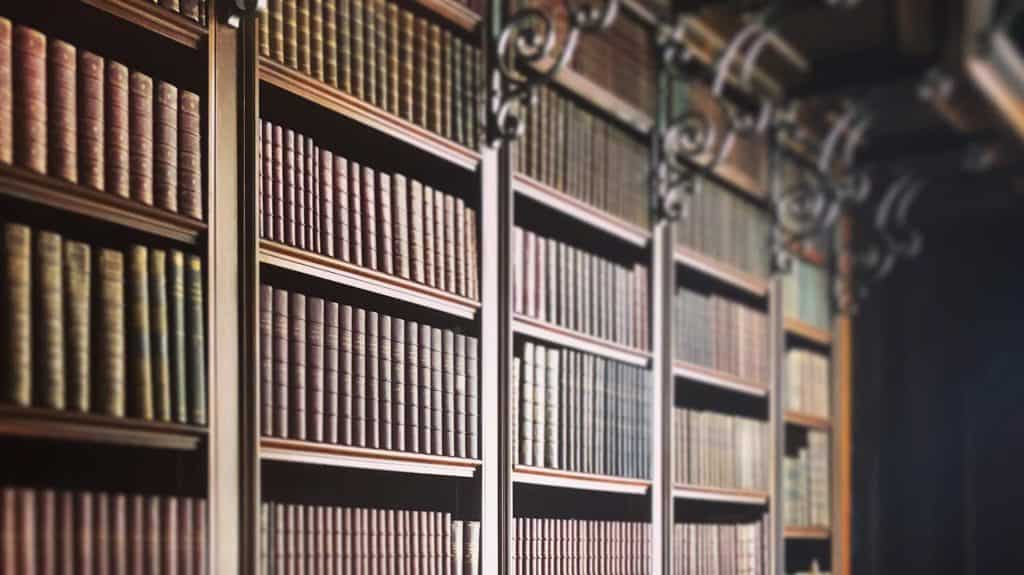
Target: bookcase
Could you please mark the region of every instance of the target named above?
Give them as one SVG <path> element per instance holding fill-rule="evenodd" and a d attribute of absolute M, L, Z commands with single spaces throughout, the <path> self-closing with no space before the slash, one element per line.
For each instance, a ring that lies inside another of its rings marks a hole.
<path fill-rule="evenodd" d="M 656 221 L 649 196 L 650 142 L 661 119 L 654 99 L 668 83 L 653 62 L 654 10 L 631 1 L 608 38 L 586 38 L 576 60 L 538 93 L 523 139 L 497 147 L 486 140 L 489 40 L 512 6 L 440 0 L 272 0 L 266 13 L 229 25 L 230 1 L 50 0 L 2 8 L 13 32 L 0 35 L 0 82 L 13 69 L 12 149 L 0 135 L 0 183 L 3 221 L 4 350 L 30 373 L 3 382 L 0 443 L 20 463 L 2 473 L 4 531 L 38 523 L 42 530 L 21 543 L 64 541 L 59 524 L 90 527 L 100 543 L 92 562 L 156 561 L 168 572 L 239 573 L 348 572 L 541 573 L 574 562 L 608 572 L 689 573 L 699 553 L 729 556 L 722 569 L 777 574 L 805 569 L 814 558 L 837 573 L 844 544 L 842 446 L 849 442 L 843 390 L 807 391 L 808 409 L 788 407 L 790 370 L 815 378 L 822 369 L 791 349 L 830 359 L 828 381 L 842 381 L 849 342 L 824 309 L 790 317 L 788 280 L 772 279 L 767 266 L 768 205 L 757 145 L 741 149 L 694 203 L 690 221 Z M 786 455 L 799 452 L 811 430 L 827 432 L 831 525 L 784 525 Z M 53 49 L 31 69 L 21 25 L 77 47 L 78 67 L 68 85 Z M 100 106 L 91 100 L 86 52 L 97 56 L 107 79 L 120 70 L 133 81 L 119 92 L 102 83 Z M 599 62 L 623 41 L 641 78 L 607 75 Z M 32 139 L 32 90 L 45 94 L 50 141 Z M 698 90 L 673 87 L 672 104 L 701 105 Z M 42 558 L 22 547 L 13 556 L 24 565 Z M 133 547 L 136 533 L 150 533 L 153 549 Z M 84 273 L 69 255 L 88 246 Z M 12 334 L 29 334 L 34 347 L 26 353 Z M 60 295 L 27 295 L 26 284 Z M 33 69 L 51 83 L 31 84 Z"/>

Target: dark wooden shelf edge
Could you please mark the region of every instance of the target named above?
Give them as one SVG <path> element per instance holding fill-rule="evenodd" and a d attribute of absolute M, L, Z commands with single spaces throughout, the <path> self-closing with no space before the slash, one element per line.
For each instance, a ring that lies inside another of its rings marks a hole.
<path fill-rule="evenodd" d="M 418 4 L 449 22 L 468 32 L 474 32 L 477 28 L 482 20 L 481 16 L 464 4 L 451 0 L 413 0 Z"/>
<path fill-rule="evenodd" d="M 106 444 L 185 451 L 196 450 L 207 433 L 206 429 L 201 427 L 128 418 L 122 418 L 49 409 L 2 406 L 0 410 L 0 435 L 37 439 L 48 439 L 82 443 Z"/>
<path fill-rule="evenodd" d="M 819 416 L 789 411 L 784 412 L 784 420 L 787 424 L 827 431 L 831 429 L 831 420 Z"/>
<path fill-rule="evenodd" d="M 682 499 L 752 505 L 766 505 L 769 501 L 770 497 L 768 493 L 762 491 L 741 489 L 723 488 L 684 484 L 677 484 L 672 487 L 673 497 Z"/>
<path fill-rule="evenodd" d="M 427 152 L 438 158 L 468 170 L 476 170 L 482 156 L 477 152 L 391 114 L 273 60 L 262 56 L 259 65 L 260 80 L 341 115 L 362 125 Z"/>
<path fill-rule="evenodd" d="M 332 258 L 316 254 L 268 240 L 260 240 L 260 261 L 265 264 L 333 282 L 342 285 L 381 295 L 465 319 L 472 319 L 480 307 L 479 302 L 444 292 L 403 279 L 360 267 Z"/>
<path fill-rule="evenodd" d="M 414 474 L 469 478 L 474 476 L 481 465 L 481 460 L 348 446 L 288 439 L 264 437 L 260 440 L 260 459 L 303 464 Z"/>
<path fill-rule="evenodd" d="M 650 232 L 603 211 L 526 175 L 517 173 L 514 177 L 513 184 L 516 191 L 548 207 L 613 237 L 640 247 L 646 246 L 651 236 Z"/>
<path fill-rule="evenodd" d="M 709 256 L 700 253 L 690 247 L 676 245 L 674 251 L 675 261 L 680 265 L 738 289 L 759 298 L 766 298 L 769 293 L 769 281 L 739 270 L 728 264 L 719 261 Z"/>
<path fill-rule="evenodd" d="M 583 334 L 535 319 L 520 315 L 513 315 L 513 332 L 545 340 L 555 344 L 598 355 L 619 361 L 645 367 L 649 364 L 653 354 L 645 350 L 631 348 Z"/>
<path fill-rule="evenodd" d="M 831 529 L 824 527 L 784 527 L 784 535 L 785 539 L 799 539 L 826 540 L 831 538 Z"/>
<path fill-rule="evenodd" d="M 601 475 L 530 466 L 516 465 L 513 469 L 513 482 L 518 483 L 581 490 L 642 495 L 651 487 L 651 481 L 640 479 Z"/>
<path fill-rule="evenodd" d="M 140 0 L 81 0 L 83 3 L 103 11 L 193 49 L 199 49 L 208 31 L 203 26 L 152 2 L 144 2 Z"/>
<path fill-rule="evenodd" d="M 755 397 L 767 397 L 770 392 L 769 387 L 736 377 L 730 374 L 681 360 L 674 360 L 673 365 L 673 376 L 697 382 L 702 384 L 720 388 Z"/>
<path fill-rule="evenodd" d="M 125 198 L 35 173 L 15 166 L 0 165 L 0 195 L 6 196 L 116 224 L 127 228 L 189 244 L 197 243 L 199 235 L 207 229 L 207 223 L 181 215 L 169 212 Z"/>
<path fill-rule="evenodd" d="M 830 346 L 832 342 L 832 337 L 830 332 L 810 325 L 803 321 L 787 317 L 784 321 L 784 329 L 787 334 L 823 346 Z"/>

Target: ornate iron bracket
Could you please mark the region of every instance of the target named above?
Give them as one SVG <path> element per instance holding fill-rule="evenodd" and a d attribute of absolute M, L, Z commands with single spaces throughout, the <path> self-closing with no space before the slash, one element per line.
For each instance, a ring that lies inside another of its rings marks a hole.
<path fill-rule="evenodd" d="M 228 11 L 226 17 L 226 24 L 233 28 L 239 28 L 243 17 L 251 16 L 254 17 L 261 14 L 266 14 L 268 9 L 268 0 L 233 0 L 228 7 Z"/>
<path fill-rule="evenodd" d="M 507 19 L 497 38 L 494 61 L 505 85 L 492 104 L 491 120 L 489 124 L 490 143 L 509 142 L 520 137 L 525 132 L 524 112 L 533 103 L 536 86 L 550 82 L 572 58 L 582 33 L 593 33 L 608 29 L 615 20 L 619 10 L 620 0 L 594 0 L 597 4 L 588 2 L 578 3 L 573 0 L 563 0 L 569 26 L 568 33 L 560 52 L 556 55 L 556 28 L 549 15 L 536 8 L 522 8 Z"/>

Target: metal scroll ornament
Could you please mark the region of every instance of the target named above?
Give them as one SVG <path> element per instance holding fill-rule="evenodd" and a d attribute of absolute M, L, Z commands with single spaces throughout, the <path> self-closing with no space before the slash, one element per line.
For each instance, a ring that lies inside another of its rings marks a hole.
<path fill-rule="evenodd" d="M 491 140 L 510 142 L 520 137 L 525 131 L 525 110 L 533 103 L 535 86 L 549 82 L 572 58 L 582 33 L 604 31 L 612 25 L 619 11 L 619 0 L 584 2 L 562 0 L 570 27 L 559 54 L 555 54 L 558 44 L 556 28 L 549 15 L 536 8 L 523 8 L 507 19 L 497 39 L 495 59 L 499 73 L 506 83 L 494 108 Z"/>

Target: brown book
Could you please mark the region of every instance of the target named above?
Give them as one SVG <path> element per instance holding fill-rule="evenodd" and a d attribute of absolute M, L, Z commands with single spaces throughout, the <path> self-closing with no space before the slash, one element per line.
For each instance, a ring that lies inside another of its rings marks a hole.
<path fill-rule="evenodd" d="M 363 61 L 364 65 L 363 78 L 363 99 L 373 105 L 379 105 L 379 94 L 377 84 L 378 73 L 377 50 L 377 10 L 380 0 L 364 0 L 363 24 L 365 28 L 363 40 Z"/>
<path fill-rule="evenodd" d="M 297 0 L 296 20 L 298 70 L 308 75 L 311 71 L 311 27 L 310 18 L 311 14 L 310 5 L 311 0 Z"/>
<path fill-rule="evenodd" d="M 41 32 L 24 26 L 16 26 L 14 30 L 13 59 L 13 76 L 19 79 L 14 84 L 13 110 L 15 143 L 14 156 L 17 164 L 30 170 L 43 174 L 47 173 L 47 123 L 46 90 L 47 78 L 46 74 L 47 38 Z"/>
<path fill-rule="evenodd" d="M 352 57 L 355 32 L 353 28 L 352 0 L 338 0 L 338 17 L 337 32 L 339 37 L 338 42 L 338 80 L 337 87 L 347 93 L 354 94 L 353 79 L 353 61 Z"/>
<path fill-rule="evenodd" d="M 75 46 L 53 38 L 48 44 L 47 67 L 48 72 L 47 85 L 48 94 L 46 106 L 48 135 L 47 140 L 49 150 L 48 170 L 51 175 L 70 182 L 78 183 L 76 74 L 77 62 Z"/>
<path fill-rule="evenodd" d="M 415 56 L 414 49 L 415 43 L 416 19 L 413 13 L 403 8 L 399 8 L 401 22 L 400 27 L 400 61 L 399 78 L 400 88 L 397 94 L 400 100 L 400 114 L 403 119 L 411 122 L 415 121 L 414 115 L 415 77 Z"/>
<path fill-rule="evenodd" d="M 94 516 L 94 498 L 92 492 L 75 492 L 74 510 L 73 517 L 64 519 L 72 522 L 74 526 L 75 552 L 75 562 L 83 573 L 91 574 L 95 561 L 95 549 L 96 545 L 94 531 L 95 527 Z M 17 571 L 23 573 L 27 571 Z"/>
<path fill-rule="evenodd" d="M 77 133 L 78 137 L 78 173 L 80 184 L 99 190 L 105 190 L 104 136 L 105 124 L 104 115 L 105 109 L 104 86 L 104 63 L 103 58 L 89 51 L 81 50 L 78 53 L 78 80 L 77 93 L 78 103 L 77 107 L 78 117 Z M 2 64 L 0 64 L 0 83 L 2 83 Z M 0 88 L 0 101 L 2 101 L 2 88 Z"/>
<path fill-rule="evenodd" d="M 14 162 L 14 140 L 12 50 L 13 41 L 12 36 L 12 25 L 10 20 L 0 17 L 0 162 L 10 164 Z"/>
<path fill-rule="evenodd" d="M 258 15 L 258 43 L 260 56 L 267 57 L 271 57 L 271 50 L 270 31 L 271 25 L 270 21 L 271 17 L 270 13 L 271 9 L 268 5 L 267 12 Z"/>
<path fill-rule="evenodd" d="M 90 410 L 89 386 L 91 374 L 90 365 L 90 345 L 91 263 L 89 246 L 83 243 L 65 240 L 63 258 L 64 321 L 66 353 L 65 375 L 66 379 L 66 406 L 72 410 L 86 412 Z"/>
<path fill-rule="evenodd" d="M 349 0 L 350 4 L 349 23 L 349 33 L 351 40 L 349 55 L 350 81 L 351 94 L 357 98 L 366 99 L 364 95 L 365 69 L 365 49 L 364 34 L 366 30 L 365 22 L 366 4 L 372 4 L 372 0 Z"/>
<path fill-rule="evenodd" d="M 196 547 L 194 509 L 195 501 L 191 498 L 184 497 L 179 500 L 178 509 L 179 516 L 177 521 L 179 532 L 178 559 L 179 575 L 194 575 L 195 571 L 193 561 Z"/>
<path fill-rule="evenodd" d="M 398 318 L 392 318 L 391 337 L 391 357 L 385 360 L 390 362 L 392 371 L 391 378 L 392 383 L 391 396 L 392 448 L 399 451 L 406 451 L 406 394 L 405 390 L 406 374 L 405 366 L 406 350 L 405 338 L 406 334 L 405 320 Z"/>
<path fill-rule="evenodd" d="M 336 252 L 335 231 L 335 206 L 335 193 L 334 186 L 336 181 L 334 175 L 334 156 L 329 150 L 320 150 L 319 159 L 319 170 L 320 216 L 319 220 L 320 232 L 319 236 L 321 253 L 330 257 L 334 257 Z"/>
<path fill-rule="evenodd" d="M 324 313 L 324 361 L 323 365 L 324 377 L 324 419 L 325 433 L 324 440 L 330 443 L 339 443 L 339 367 L 340 345 L 340 319 L 339 315 L 340 307 L 337 302 L 326 302 Z"/>
<path fill-rule="evenodd" d="M 339 75 L 338 60 L 338 39 L 337 0 L 323 0 L 323 39 L 324 43 L 323 50 L 324 81 L 331 86 L 338 86 Z"/>
<path fill-rule="evenodd" d="M 274 125 L 272 132 L 272 184 L 271 199 L 273 215 L 272 233 L 269 234 L 271 238 L 280 243 L 285 243 L 286 239 L 285 232 L 286 219 L 285 210 L 285 187 L 286 175 L 284 171 L 284 132 L 281 126 Z"/>
<path fill-rule="evenodd" d="M 36 499 L 37 507 L 33 512 L 37 516 L 35 522 L 38 530 L 36 537 L 36 549 L 33 550 L 37 557 L 37 572 L 43 575 L 56 575 L 58 556 L 57 495 L 53 490 L 45 489 L 36 491 Z"/>
<path fill-rule="evenodd" d="M 479 268 L 477 226 L 477 219 L 475 210 L 467 207 L 465 210 L 465 222 L 466 252 L 465 256 L 468 280 L 468 297 L 479 301 L 480 297 L 479 274 Z M 565 286 L 559 285 L 560 290 Z"/>
<path fill-rule="evenodd" d="M 33 404 L 63 410 L 65 403 L 65 382 L 63 330 L 62 259 L 62 238 L 57 234 L 46 231 L 38 231 L 34 236 L 34 246 L 32 291 L 35 295 L 35 307 L 32 313 L 35 318 L 34 372 Z"/>
<path fill-rule="evenodd" d="M 386 110 L 395 116 L 399 116 L 400 85 L 399 76 L 401 72 L 399 41 L 400 43 L 400 20 L 398 5 L 390 2 L 386 4 L 387 16 L 387 59 Z"/>
<path fill-rule="evenodd" d="M 419 182 L 413 179 L 408 186 L 408 193 L 405 209 L 408 229 L 404 232 L 407 236 L 406 251 L 409 262 L 409 277 L 418 283 L 425 283 L 424 250 L 423 185 Z"/>
<path fill-rule="evenodd" d="M 189 255 L 187 259 L 186 278 L 186 323 L 188 347 L 186 356 L 187 362 L 187 383 L 189 399 L 190 423 L 197 425 L 206 425 L 207 420 L 206 397 L 206 345 L 205 332 L 202 260 L 197 255 Z"/>
<path fill-rule="evenodd" d="M 195 550 L 193 555 L 195 568 L 193 572 L 197 575 L 207 575 L 207 547 L 208 543 L 207 536 L 207 503 L 205 499 L 194 499 L 195 543 Z"/>
<path fill-rule="evenodd" d="M 339 395 L 339 414 L 340 424 L 339 442 L 345 445 L 354 445 L 353 423 L 354 411 L 353 405 L 354 387 L 354 331 L 355 327 L 352 307 L 348 305 L 341 305 L 340 328 Z"/>
<path fill-rule="evenodd" d="M 458 244 L 456 242 L 455 198 L 450 195 L 444 195 L 443 212 L 444 262 L 444 282 L 445 290 L 452 293 L 458 293 L 458 286 L 457 282 L 458 276 L 456 269 L 457 258 L 461 262 L 461 255 L 457 255 Z"/>
<path fill-rule="evenodd" d="M 423 240 L 424 281 L 428 286 L 441 288 L 437 283 L 436 242 L 435 238 L 434 197 L 434 190 L 428 186 L 422 186 Z"/>
<path fill-rule="evenodd" d="M 429 107 L 429 122 L 427 127 L 432 131 L 443 135 L 443 93 L 444 89 L 443 82 L 444 73 L 443 68 L 442 43 L 442 31 L 438 24 L 430 24 L 429 49 L 429 69 L 430 73 L 428 98 L 430 98 Z"/>
<path fill-rule="evenodd" d="M 310 41 L 310 71 L 312 76 L 320 81 L 324 81 L 324 25 L 323 0 L 309 0 Z"/>
<path fill-rule="evenodd" d="M 17 488 L 6 486 L 0 488 L 0 534 L 0 572 L 6 573 L 17 573 L 17 567 L 16 563 L 17 553 Z"/>
<path fill-rule="evenodd" d="M 184 90 L 179 90 L 178 121 L 178 197 L 179 212 L 198 220 L 203 220 L 202 149 L 200 115 L 200 99 L 197 94 Z"/>
<path fill-rule="evenodd" d="M 388 90 L 388 71 L 389 65 L 387 51 L 387 8 L 385 0 L 371 0 L 374 8 L 374 29 L 375 39 L 374 48 L 375 52 L 373 61 L 375 62 L 372 73 L 375 77 L 376 89 L 376 105 L 382 109 L 386 109 L 389 97 Z"/>
<path fill-rule="evenodd" d="M 283 191 L 283 208 L 284 230 L 283 241 L 288 245 L 297 246 L 297 229 L 296 170 L 295 166 L 296 156 L 295 152 L 296 136 L 292 130 L 284 130 L 283 136 L 282 159 Z"/>
<path fill-rule="evenodd" d="M 160 543 L 162 527 L 161 522 L 160 496 L 154 495 L 146 495 L 145 501 L 144 556 L 145 573 L 161 573 L 161 547 Z"/>
<path fill-rule="evenodd" d="M 289 343 L 290 351 L 289 356 L 290 418 L 289 429 L 291 438 L 303 440 L 307 438 L 306 413 L 307 356 L 306 341 L 306 295 L 292 292 L 289 296 Z"/>
<path fill-rule="evenodd" d="M 303 170 L 305 203 L 305 216 L 306 230 L 305 235 L 306 249 L 313 252 L 319 252 L 317 245 L 319 237 L 318 231 L 319 227 L 319 207 L 318 203 L 319 193 L 317 185 L 317 174 L 316 163 L 317 153 L 311 137 L 306 136 L 304 140 Z"/>
<path fill-rule="evenodd" d="M 284 57 L 283 61 L 286 65 L 295 69 L 299 69 L 299 63 L 298 52 L 299 48 L 298 35 L 298 17 L 297 13 L 298 5 L 298 0 L 283 0 L 283 19 Z"/>
<path fill-rule="evenodd" d="M 456 198 L 454 202 L 454 278 L 456 289 L 452 290 L 465 297 L 469 297 L 468 264 L 468 243 L 466 235 L 466 209 L 464 199 Z"/>
<path fill-rule="evenodd" d="M 449 75 L 452 79 L 451 100 L 449 107 L 451 115 L 450 138 L 463 145 L 468 145 L 466 138 L 463 111 L 464 100 L 463 91 L 464 72 L 463 57 L 463 42 L 453 35 L 451 40 L 452 54 L 449 59 L 450 69 Z"/>
<path fill-rule="evenodd" d="M 178 497 L 168 496 L 163 498 L 162 505 L 162 528 L 160 534 L 162 541 L 162 572 L 166 574 L 180 574 L 179 557 L 180 534 L 182 526 L 178 525 L 179 513 Z"/>
<path fill-rule="evenodd" d="M 307 302 L 306 322 L 307 332 L 307 356 L 306 365 L 307 403 L 306 407 L 307 423 L 307 436 L 310 441 L 322 442 L 324 437 L 324 414 L 325 410 L 324 377 L 323 367 L 324 355 L 324 302 L 322 298 L 308 297 Z"/>
<path fill-rule="evenodd" d="M 430 129 L 429 114 L 431 90 L 430 82 L 431 58 L 430 31 L 430 22 L 424 18 L 416 17 L 416 32 L 414 36 L 416 40 L 415 54 L 417 58 L 416 65 L 415 97 L 414 102 L 415 123 L 426 129 Z"/>
<path fill-rule="evenodd" d="M 260 237 L 273 240 L 277 240 L 274 223 L 275 219 L 274 200 L 275 173 L 273 135 L 274 129 L 273 125 L 266 121 L 259 121 L 260 133 L 260 208 L 261 212 L 260 229 Z"/>
<path fill-rule="evenodd" d="M 363 247 L 363 265 L 370 269 L 378 270 L 377 230 L 377 206 L 374 169 L 363 165 L 362 182 L 362 195 L 363 237 L 362 241 Z"/>
<path fill-rule="evenodd" d="M 153 387 L 154 412 L 157 419 L 161 421 L 171 421 L 172 415 L 169 326 L 169 313 L 167 281 L 167 253 L 163 250 L 151 249 L 149 261 L 150 331 L 151 371 Z"/>
<path fill-rule="evenodd" d="M 145 560 L 146 514 L 145 497 L 141 495 L 131 495 L 128 501 L 128 545 L 129 573 L 145 573 Z M 89 564 L 79 560 L 79 565 Z"/>
<path fill-rule="evenodd" d="M 408 194 L 406 177 L 400 174 L 394 174 L 393 179 L 392 210 L 391 219 L 393 226 L 393 243 L 394 273 L 400 277 L 410 279 L 410 252 L 408 206 Z"/>
<path fill-rule="evenodd" d="M 447 29 L 443 29 L 440 37 L 441 49 L 441 57 L 439 71 L 441 75 L 440 88 L 441 92 L 440 113 L 440 127 L 439 132 L 443 137 L 452 138 L 453 86 L 453 59 L 454 44 L 451 32 Z"/>
<path fill-rule="evenodd" d="M 365 410 L 366 446 L 373 448 L 381 447 L 379 424 L 379 402 L 380 398 L 379 389 L 380 374 L 379 351 L 379 336 L 380 314 L 374 311 L 367 311 L 365 323 L 365 388 L 364 392 L 365 402 Z"/>
<path fill-rule="evenodd" d="M 306 182 L 305 175 L 305 138 L 302 134 L 294 133 L 292 168 L 294 172 L 294 202 L 295 224 L 295 245 L 301 249 L 308 249 L 307 242 L 308 234 Z"/>
<path fill-rule="evenodd" d="M 380 172 L 377 176 L 378 183 L 377 190 L 377 204 L 376 212 L 379 218 L 378 226 L 379 238 L 377 238 L 377 247 L 379 256 L 378 269 L 390 275 L 394 275 L 396 271 L 394 263 L 393 218 L 392 208 L 394 201 L 392 196 L 391 181 L 391 175 Z"/>
<path fill-rule="evenodd" d="M 289 339 L 289 293 L 282 289 L 273 289 L 272 323 L 273 387 L 273 436 L 284 438 L 290 436 L 288 407 L 289 399 L 289 381 L 290 369 L 289 354 L 290 350 Z"/>
<path fill-rule="evenodd" d="M 154 162 L 153 115 L 153 79 L 137 70 L 130 73 L 129 92 L 129 128 L 130 178 L 131 197 L 148 205 L 153 205 Z"/>
<path fill-rule="evenodd" d="M 259 308 L 260 314 L 259 333 L 260 365 L 259 372 L 261 397 L 260 426 L 262 436 L 273 436 L 274 400 L 274 384 L 273 377 L 274 373 L 273 334 L 273 288 L 263 283 L 260 287 L 260 299 Z"/>
<path fill-rule="evenodd" d="M 128 534 L 128 500 L 125 494 L 112 494 L 111 499 L 111 528 L 110 532 L 111 546 L 111 567 L 114 575 L 123 575 L 129 573 Z M 62 567 L 62 574 L 72 572 L 69 564 Z"/>
<path fill-rule="evenodd" d="M 448 273 L 451 268 L 448 252 L 452 245 L 450 231 L 449 233 L 445 214 L 446 208 L 446 195 L 434 188 L 433 209 L 434 239 L 434 258 L 435 288 L 450 291 L 450 285 L 447 281 Z"/>
<path fill-rule="evenodd" d="M 98 343 L 96 351 L 96 372 L 92 403 L 99 413 L 116 416 L 125 416 L 125 305 L 124 282 L 124 255 L 116 250 L 102 249 L 97 252 L 98 288 L 99 301 L 97 322 Z"/>
<path fill-rule="evenodd" d="M 420 452 L 430 454 L 435 453 L 432 433 L 433 421 L 431 388 L 432 384 L 432 328 L 425 324 L 420 324 L 420 331 L 418 339 L 419 347 L 418 365 L 419 365 L 418 387 L 419 401 L 419 438 Z"/>
<path fill-rule="evenodd" d="M 129 415 L 145 419 L 154 419 L 153 387 L 151 365 L 149 309 L 148 252 L 146 246 L 134 245 L 129 248 L 127 256 L 127 295 L 126 300 L 128 312 L 126 330 L 127 340 L 128 399 Z"/>
<path fill-rule="evenodd" d="M 268 18 L 269 24 L 269 56 L 274 60 L 278 62 L 284 63 L 284 46 L 285 42 L 284 37 L 284 0 L 269 0 Z"/>
<path fill-rule="evenodd" d="M 155 204 L 159 207 L 174 212 L 178 212 L 178 104 L 179 98 L 177 88 L 167 82 L 159 81 L 156 86 L 156 97 L 154 113 L 154 142 L 153 146 L 154 178 L 153 184 Z"/>
<path fill-rule="evenodd" d="M 185 305 L 185 271 L 184 254 L 178 250 L 171 250 L 166 267 L 168 302 L 168 330 L 170 377 L 170 383 L 173 405 L 173 419 L 179 423 L 187 423 L 189 416 L 188 404 L 187 345 L 187 331 Z"/>
<path fill-rule="evenodd" d="M 129 71 L 123 64 L 107 60 L 105 74 L 105 122 L 106 128 L 104 145 L 106 150 L 105 163 L 106 176 L 105 189 L 110 192 L 122 197 L 129 197 L 130 191 L 129 166 L 129 116 Z"/>
<path fill-rule="evenodd" d="M 355 162 L 349 162 L 349 171 L 350 181 L 348 187 L 350 196 L 348 201 L 350 212 L 349 220 L 350 230 L 350 261 L 357 266 L 363 266 L 362 213 L 362 184 L 361 177 L 362 171 L 360 165 Z"/>
<path fill-rule="evenodd" d="M 367 422 L 366 366 L 366 327 L 367 323 L 365 310 L 355 308 L 353 317 L 352 332 L 352 418 L 353 444 L 357 446 L 367 446 Z"/>
<path fill-rule="evenodd" d="M 380 314 L 378 318 L 378 338 L 377 361 L 378 368 L 377 403 L 377 432 L 379 440 L 378 444 L 380 448 L 387 450 L 393 450 L 392 431 L 392 392 L 393 380 L 392 347 L 393 343 L 392 328 L 392 318 L 385 314 Z"/>

